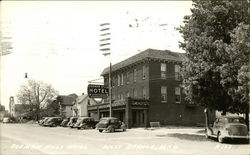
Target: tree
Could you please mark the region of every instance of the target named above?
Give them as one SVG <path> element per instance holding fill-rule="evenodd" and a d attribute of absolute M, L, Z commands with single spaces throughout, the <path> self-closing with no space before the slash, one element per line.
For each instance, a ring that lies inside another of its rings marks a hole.
<path fill-rule="evenodd" d="M 247 31 L 249 35 L 249 25 L 247 22 L 249 18 L 248 8 L 250 3 L 246 0 L 241 0 L 237 1 L 231 0 L 210 0 L 206 1 L 200 0 L 193 0 L 193 4 L 194 8 L 191 9 L 192 15 L 184 17 L 184 26 L 180 26 L 178 29 L 180 33 L 182 33 L 184 41 L 180 43 L 180 47 L 185 50 L 188 60 L 183 63 L 182 75 L 183 77 L 183 85 L 187 95 L 187 99 L 191 102 L 197 103 L 209 108 L 222 111 L 224 115 L 227 111 L 235 113 L 243 112 L 247 105 L 247 101 L 242 101 L 243 97 L 239 90 L 245 81 L 240 82 L 240 69 L 249 62 L 249 40 L 247 40 Z"/>
<path fill-rule="evenodd" d="M 53 98 L 57 95 L 57 91 L 56 90 L 52 88 L 52 86 L 43 82 L 39 81 L 32 80 L 28 80 L 28 82 L 26 85 L 22 85 L 17 95 L 18 101 L 23 104 L 28 104 L 30 108 L 29 107 L 29 112 L 33 117 L 33 119 L 39 120 L 40 116 L 40 112 L 42 107 L 44 106 L 47 101 L 48 100 Z"/>
<path fill-rule="evenodd" d="M 60 108 L 59 104 L 56 99 L 54 100 L 48 100 L 47 102 L 47 106 L 46 104 L 45 108 L 42 109 L 42 115 L 45 116 L 53 117 L 54 116 L 59 116 L 60 114 Z"/>

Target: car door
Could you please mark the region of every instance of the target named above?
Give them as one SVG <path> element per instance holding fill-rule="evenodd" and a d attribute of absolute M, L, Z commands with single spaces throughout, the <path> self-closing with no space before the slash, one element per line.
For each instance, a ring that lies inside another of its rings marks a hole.
<path fill-rule="evenodd" d="M 213 134 L 215 134 L 216 135 L 218 131 L 219 125 L 219 118 L 217 118 L 213 125 Z"/>

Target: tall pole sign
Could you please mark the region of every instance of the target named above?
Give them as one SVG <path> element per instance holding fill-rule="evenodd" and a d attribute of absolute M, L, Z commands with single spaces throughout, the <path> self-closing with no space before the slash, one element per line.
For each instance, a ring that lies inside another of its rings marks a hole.
<path fill-rule="evenodd" d="M 110 23 L 104 23 L 100 24 L 100 46 L 99 44 L 100 50 L 104 56 L 110 56 L 111 52 L 111 36 L 110 25 L 111 27 Z M 112 117 L 112 75 L 111 77 L 112 70 L 112 66 L 110 61 L 109 74 L 109 116 Z"/>

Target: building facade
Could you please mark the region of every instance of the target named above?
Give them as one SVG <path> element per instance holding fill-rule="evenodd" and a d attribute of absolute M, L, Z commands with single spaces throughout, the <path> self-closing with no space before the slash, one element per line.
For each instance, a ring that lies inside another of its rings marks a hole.
<path fill-rule="evenodd" d="M 60 115 L 63 117 L 69 117 L 76 116 L 77 110 L 75 105 L 76 101 L 76 99 L 78 96 L 74 94 L 69 94 L 71 95 L 59 95 L 57 98 L 57 99 L 59 103 Z"/>
<path fill-rule="evenodd" d="M 76 116 L 84 117 L 88 117 L 88 113 L 87 108 L 88 105 L 95 105 L 98 103 L 92 98 L 88 98 L 90 97 L 86 94 L 82 94 L 82 95 L 77 97 L 76 99 L 76 103 L 75 105 L 77 110 L 76 111 Z M 100 118 L 96 118 L 94 119 L 98 119 Z"/>
<path fill-rule="evenodd" d="M 204 124 L 205 119 L 202 107 L 185 102 L 185 96 L 183 90 L 180 85 L 181 84 L 180 71 L 181 64 L 186 58 L 184 54 L 172 52 L 167 50 L 165 51 L 160 50 L 148 49 L 112 66 L 112 102 L 113 116 L 117 117 L 126 123 L 130 127 L 137 127 L 148 126 L 150 122 L 159 122 L 163 125 L 191 125 Z M 105 103 L 88 106 L 89 113 L 96 112 L 99 114 L 99 118 L 109 115 L 108 102 L 107 99 Z M 102 73 L 104 80 L 104 85 L 108 87 L 109 79 L 109 68 L 106 68 Z"/>

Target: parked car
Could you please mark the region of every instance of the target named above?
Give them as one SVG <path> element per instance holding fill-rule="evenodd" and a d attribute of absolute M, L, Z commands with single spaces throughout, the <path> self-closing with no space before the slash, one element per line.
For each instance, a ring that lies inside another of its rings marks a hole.
<path fill-rule="evenodd" d="M 11 123 L 11 119 L 8 117 L 4 117 L 2 122 L 5 123 Z"/>
<path fill-rule="evenodd" d="M 60 117 L 50 117 L 49 119 L 44 122 L 44 126 L 56 127 L 56 126 L 60 125 L 61 121 L 62 123 L 62 118 Z"/>
<path fill-rule="evenodd" d="M 40 120 L 38 122 L 39 125 L 42 126 L 46 120 L 47 120 L 51 117 L 45 117 Z"/>
<path fill-rule="evenodd" d="M 217 138 L 218 140 L 218 142 L 223 143 L 225 139 L 242 139 L 248 142 L 249 140 L 249 138 L 247 126 L 245 121 L 242 117 L 238 116 L 222 116 L 218 118 L 217 118 L 215 122 L 213 123 L 213 127 L 209 128 L 206 128 L 206 134 L 205 132 L 206 138 L 213 137 Z"/>
<path fill-rule="evenodd" d="M 90 117 L 79 117 L 77 120 L 77 121 L 74 125 L 73 127 L 75 128 L 82 129 L 94 129 L 96 124 L 98 123 L 92 118 Z"/>
<path fill-rule="evenodd" d="M 109 132 L 113 132 L 119 130 L 126 131 L 126 125 L 117 118 L 113 117 L 103 117 L 105 118 L 101 118 L 101 119 L 96 125 L 96 129 L 100 131 L 98 132 L 103 132 L 104 130 Z"/>
<path fill-rule="evenodd" d="M 76 117 L 70 117 L 70 121 L 68 122 L 67 127 L 69 127 L 73 128 L 73 127 L 76 122 L 78 118 Z"/>
<path fill-rule="evenodd" d="M 70 118 L 67 118 L 63 119 L 63 120 L 60 125 L 60 126 L 65 127 L 67 127 L 67 125 L 70 120 Z"/>

